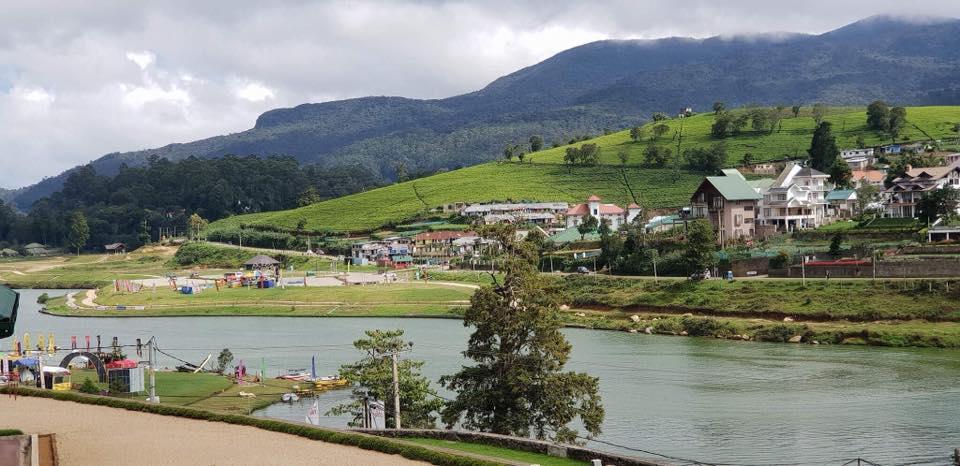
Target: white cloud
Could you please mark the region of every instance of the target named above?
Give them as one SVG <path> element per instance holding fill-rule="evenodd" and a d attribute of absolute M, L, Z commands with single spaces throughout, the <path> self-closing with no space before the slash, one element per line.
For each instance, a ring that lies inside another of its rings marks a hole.
<path fill-rule="evenodd" d="M 10 92 L 11 96 L 22 101 L 45 108 L 50 106 L 56 99 L 55 95 L 42 88 L 34 87 L 13 87 Z"/>
<path fill-rule="evenodd" d="M 275 95 L 274 91 L 270 88 L 258 82 L 242 82 L 244 83 L 239 83 L 234 86 L 234 93 L 238 98 L 252 102 L 262 102 L 268 99 L 273 99 Z"/>
<path fill-rule="evenodd" d="M 933 15 L 960 16 L 960 3 L 955 0 L 855 0 L 835 1 L 739 0 L 731 3 L 712 0 L 609 0 L 602 2 L 551 0 L 466 2 L 461 0 L 330 1 L 180 0 L 147 3 L 89 0 L 82 2 L 31 1 L 5 3 L 0 20 L 0 162 L 28 159 L 37 163 L 10 163 L 0 173 L 0 187 L 20 187 L 110 152 L 142 149 L 245 130 L 267 109 L 304 103 L 370 95 L 399 95 L 417 98 L 440 98 L 475 90 L 501 76 L 535 63 L 572 46 L 604 38 L 650 38 L 674 35 L 703 37 L 712 35 L 780 31 L 820 33 L 873 14 L 924 12 Z"/>
<path fill-rule="evenodd" d="M 144 70 L 156 61 L 156 56 L 154 53 L 147 51 L 141 52 L 126 52 L 126 58 L 131 61 L 135 63 L 141 70 Z"/>

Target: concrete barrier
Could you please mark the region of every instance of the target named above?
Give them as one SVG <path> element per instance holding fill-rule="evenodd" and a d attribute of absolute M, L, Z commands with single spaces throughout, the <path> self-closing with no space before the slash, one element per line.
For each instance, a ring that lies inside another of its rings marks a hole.
<path fill-rule="evenodd" d="M 477 432 L 431 429 L 352 429 L 356 431 L 379 436 L 399 438 L 410 437 L 427 438 L 454 441 L 470 442 L 544 454 L 555 457 L 568 458 L 589 463 L 596 459 L 601 461 L 603 465 L 632 466 L 672 466 L 672 463 L 651 459 L 640 458 L 604 452 L 573 445 L 558 444 L 526 438 Z"/>

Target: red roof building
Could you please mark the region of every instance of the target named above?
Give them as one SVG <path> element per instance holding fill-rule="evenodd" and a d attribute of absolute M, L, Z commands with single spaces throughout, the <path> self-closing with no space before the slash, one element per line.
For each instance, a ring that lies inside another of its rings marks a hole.
<path fill-rule="evenodd" d="M 568 228 L 574 227 L 581 224 L 589 216 L 593 216 L 599 221 L 606 221 L 611 228 L 615 230 L 632 221 L 641 213 L 641 207 L 635 203 L 632 203 L 625 209 L 614 204 L 604 204 L 599 196 L 593 195 L 588 198 L 586 203 L 575 205 L 568 209 L 566 215 L 566 224 Z"/>

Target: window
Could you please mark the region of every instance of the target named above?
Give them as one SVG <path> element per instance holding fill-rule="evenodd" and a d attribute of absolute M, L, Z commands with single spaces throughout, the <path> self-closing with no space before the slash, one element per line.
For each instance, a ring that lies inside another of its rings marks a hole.
<path fill-rule="evenodd" d="M 752 224 L 754 223 L 754 219 L 752 218 L 745 218 L 744 221 L 747 224 Z"/>
<path fill-rule="evenodd" d="M 716 209 L 722 209 L 724 205 L 723 202 L 723 198 L 718 196 L 713 199 L 713 207 Z"/>
<path fill-rule="evenodd" d="M 753 211 L 753 205 L 746 205 L 744 208 L 745 211 Z"/>
<path fill-rule="evenodd" d="M 743 215 L 741 214 L 736 214 L 734 217 L 734 222 L 735 226 L 740 226 L 743 222 Z"/>

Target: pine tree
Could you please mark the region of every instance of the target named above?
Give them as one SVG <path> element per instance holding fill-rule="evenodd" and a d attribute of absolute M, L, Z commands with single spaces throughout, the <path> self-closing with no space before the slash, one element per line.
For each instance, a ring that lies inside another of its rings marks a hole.
<path fill-rule="evenodd" d="M 839 151 L 837 147 L 835 138 L 832 134 L 832 125 L 828 122 L 822 122 L 817 127 L 812 138 L 811 145 L 808 151 L 810 158 L 810 164 L 812 168 L 822 171 L 828 171 L 830 166 L 832 165 L 839 155 Z"/>

